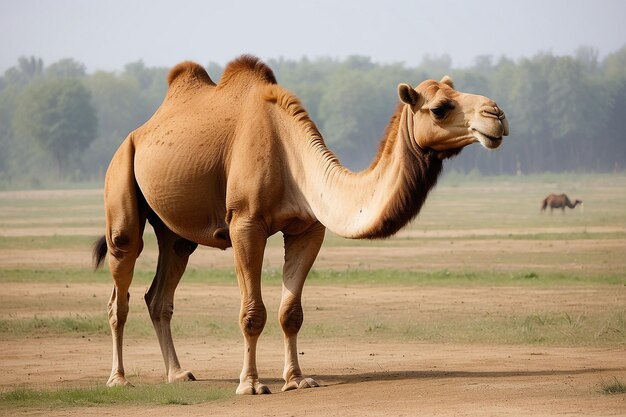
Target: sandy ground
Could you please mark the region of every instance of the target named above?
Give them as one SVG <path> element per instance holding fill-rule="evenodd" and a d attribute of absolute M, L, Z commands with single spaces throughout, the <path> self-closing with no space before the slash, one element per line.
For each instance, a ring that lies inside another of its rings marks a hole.
<path fill-rule="evenodd" d="M 302 368 L 320 382 L 321 388 L 281 394 L 282 342 L 278 332 L 262 336 L 259 347 L 259 373 L 275 394 L 259 397 L 239 397 L 198 405 L 176 406 L 133 406 L 58 408 L 22 411 L 27 415 L 90 416 L 115 415 L 138 416 L 239 416 L 252 413 L 256 416 L 340 415 L 345 416 L 380 415 L 401 416 L 426 415 L 483 416 L 495 415 L 596 416 L 625 415 L 626 395 L 607 396 L 599 392 L 600 382 L 616 377 L 626 379 L 626 348 L 520 346 L 404 342 L 338 335 L 302 337 L 299 346 Z M 624 289 L 610 286 L 545 288 L 495 287 L 426 287 L 310 286 L 305 293 L 305 326 L 318 321 L 344 323 L 349 334 L 350 322 L 377 311 L 401 317 L 416 315 L 422 320 L 446 316 L 494 314 L 503 315 L 536 311 L 557 311 L 567 306 L 595 310 L 605 305 L 618 305 L 626 301 Z M 3 374 L 0 390 L 5 391 L 22 385 L 39 389 L 103 385 L 109 373 L 111 348 L 108 336 L 32 336 L 1 340 L 0 368 Z M 109 284 L 3 284 L 0 318 L 33 315 L 33 307 L 20 312 L 18 299 L 27 304 L 36 299 L 43 300 L 35 313 L 40 317 L 93 312 L 94 305 L 104 310 Z M 241 341 L 237 336 L 220 339 L 188 337 L 177 340 L 180 362 L 194 372 L 199 381 L 193 383 L 235 390 L 241 363 Z M 177 320 L 203 312 L 236 320 L 238 291 L 235 286 L 206 286 L 195 283 L 181 286 L 177 295 Z M 125 362 L 129 378 L 136 384 L 163 384 L 163 364 L 155 337 L 127 338 L 125 345 Z M 140 297 L 145 288 L 138 284 L 131 294 L 131 320 L 147 314 Z M 267 286 L 264 293 L 271 321 L 275 316 L 280 292 L 277 286 Z"/>
<path fill-rule="evenodd" d="M 464 415 L 471 416 L 504 415 L 624 415 L 626 404 L 624 395 L 607 396 L 598 392 L 600 380 L 626 376 L 625 351 L 612 349 L 445 345 L 412 343 L 391 343 L 349 344 L 336 340 L 323 340 L 306 349 L 301 360 L 323 387 L 299 392 L 280 393 L 281 342 L 264 340 L 259 349 L 262 365 L 260 372 L 268 376 L 264 380 L 276 394 L 259 397 L 242 397 L 199 405 L 77 408 L 28 411 L 33 415 L 57 415 L 200 416 L 204 415 L 239 416 L 251 413 L 258 416 L 289 415 L 392 415 Z M 70 348 L 66 338 L 56 339 L 36 339 L 27 344 L 20 341 L 3 341 L 3 386 L 10 382 L 36 381 L 35 386 L 68 386 L 105 383 L 111 342 L 104 338 L 72 340 Z M 235 387 L 241 357 L 238 346 L 185 340 L 182 361 L 193 365 L 199 383 L 211 387 Z M 157 370 L 162 366 L 156 341 L 129 341 L 127 345 L 127 362 L 142 371 L 141 383 L 160 383 L 162 379 Z"/>

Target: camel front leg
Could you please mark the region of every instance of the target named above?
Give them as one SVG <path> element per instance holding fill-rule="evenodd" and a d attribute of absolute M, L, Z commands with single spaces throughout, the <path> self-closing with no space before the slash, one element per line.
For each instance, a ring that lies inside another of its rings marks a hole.
<path fill-rule="evenodd" d="M 303 311 L 301 303 L 301 297 L 304 283 L 322 244 L 324 237 L 325 229 L 320 223 L 316 224 L 301 235 L 285 235 L 285 262 L 283 272 L 282 298 L 279 313 L 279 320 L 284 334 L 285 360 L 283 375 L 285 383 L 282 389 L 284 391 L 301 388 L 319 387 L 314 379 L 303 376 L 298 361 L 297 336 L 303 321 Z"/>
<path fill-rule="evenodd" d="M 234 218 L 231 222 L 230 233 L 234 255 L 235 265 L 241 296 L 240 325 L 244 338 L 244 357 L 240 380 L 236 393 L 249 395 L 270 393 L 270 389 L 259 381 L 256 363 L 256 348 L 258 339 L 263 330 L 266 320 L 266 310 L 262 300 L 261 289 L 261 275 L 263 256 L 267 238 L 267 233 L 261 224 L 247 219 L 240 219 Z"/>

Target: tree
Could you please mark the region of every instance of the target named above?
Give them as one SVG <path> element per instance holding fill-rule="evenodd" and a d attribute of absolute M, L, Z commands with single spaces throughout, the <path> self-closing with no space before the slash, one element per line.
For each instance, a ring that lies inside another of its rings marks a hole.
<path fill-rule="evenodd" d="M 86 70 L 85 65 L 74 60 L 70 58 L 66 58 L 54 63 L 47 67 L 45 71 L 45 75 L 50 78 L 83 78 L 86 74 Z"/>
<path fill-rule="evenodd" d="M 345 165 L 352 169 L 361 169 L 367 167 L 375 155 L 378 143 L 381 138 L 398 101 L 396 87 L 404 79 L 396 73 L 391 76 L 391 71 L 383 77 L 385 70 L 380 68 L 373 70 L 353 69 L 354 61 L 350 61 L 347 66 L 335 72 L 329 81 L 320 102 L 321 129 L 330 148 L 336 152 Z M 391 66 L 387 69 L 399 68 Z"/>
<path fill-rule="evenodd" d="M 18 65 L 10 68 L 6 71 L 4 77 L 7 83 L 18 86 L 23 86 L 35 79 L 43 75 L 44 64 L 42 59 L 33 57 L 28 58 L 24 57 L 20 57 L 18 60 Z"/>
<path fill-rule="evenodd" d="M 125 65 L 123 76 L 133 80 L 137 83 L 142 96 L 149 104 L 150 114 L 153 113 L 161 102 L 167 90 L 167 86 L 166 77 L 168 72 L 168 68 L 155 67 L 151 68 L 147 68 L 142 60 Z"/>
<path fill-rule="evenodd" d="M 452 60 L 450 56 L 446 54 L 439 56 L 432 56 L 428 54 L 424 56 L 420 65 L 420 69 L 426 73 L 430 78 L 434 78 L 439 79 L 445 75 L 450 73 L 452 65 Z"/>
<path fill-rule="evenodd" d="M 99 71 L 86 78 L 85 83 L 91 94 L 91 101 L 96 111 L 98 122 L 98 130 L 97 137 L 90 145 L 83 155 L 82 160 L 85 174 L 98 175 L 106 169 L 115 151 L 128 134 L 146 121 L 153 112 L 154 103 L 147 104 L 145 99 L 142 95 L 138 83 L 129 77 L 121 77 L 109 72 Z"/>
<path fill-rule="evenodd" d="M 72 156 L 79 154 L 84 150 L 95 137 L 97 122 L 95 111 L 90 102 L 90 96 L 88 90 L 77 80 L 72 78 L 60 80 L 43 80 L 30 84 L 18 99 L 19 103 L 13 118 L 13 126 L 17 134 L 26 138 L 31 138 L 47 153 L 55 160 L 58 174 L 62 177 L 66 176 L 68 162 Z"/>

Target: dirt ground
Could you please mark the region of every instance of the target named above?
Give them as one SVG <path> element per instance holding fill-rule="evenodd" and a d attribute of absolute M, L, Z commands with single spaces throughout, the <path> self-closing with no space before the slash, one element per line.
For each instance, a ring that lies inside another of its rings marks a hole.
<path fill-rule="evenodd" d="M 25 411 L 27 415 L 90 416 L 115 415 L 138 416 L 239 416 L 252 413 L 256 416 L 344 415 L 348 416 L 379 415 L 402 416 L 425 415 L 483 416 L 496 415 L 590 415 L 605 416 L 626 414 L 626 396 L 600 394 L 600 382 L 614 378 L 626 379 L 626 348 L 520 346 L 403 342 L 368 339 L 354 340 L 341 335 L 301 337 L 299 348 L 302 368 L 321 383 L 321 388 L 281 394 L 282 340 L 277 332 L 262 336 L 259 346 L 259 372 L 274 394 L 260 397 L 238 397 L 200 405 L 84 407 Z M 546 288 L 494 287 L 374 287 L 355 285 L 351 286 L 310 286 L 305 292 L 305 326 L 317 320 L 352 322 L 375 311 L 393 311 L 400 316 L 418 308 L 424 320 L 442 315 L 483 314 L 505 314 L 557 310 L 566 305 L 577 305 L 592 310 L 602 305 L 626 301 L 624 290 L 610 286 Z M 76 337 L 68 336 L 16 338 L 2 341 L 0 390 L 5 391 L 21 385 L 38 389 L 102 385 L 108 376 L 111 350 L 108 336 Z M 186 337 L 176 340 L 181 361 L 200 380 L 192 383 L 235 390 L 241 364 L 241 342 L 238 337 L 212 338 Z M 41 317 L 93 311 L 94 305 L 104 306 L 110 288 L 108 283 L 86 284 L 3 284 L 2 311 L 20 316 L 17 300 L 58 298 L 57 305 L 44 302 L 37 314 Z M 236 286 L 205 286 L 194 283 L 181 286 L 177 295 L 179 319 L 205 311 L 208 317 L 221 314 L 236 320 L 239 296 Z M 137 384 L 163 383 L 163 367 L 156 337 L 138 338 L 126 337 L 125 360 L 128 377 Z M 144 286 L 136 285 L 131 294 L 131 320 L 146 313 L 141 298 Z M 272 285 L 264 290 L 270 321 L 275 317 L 280 289 Z"/>
<path fill-rule="evenodd" d="M 378 337 L 351 336 L 351 326 L 368 318 L 429 320 L 533 314 L 545 312 L 584 311 L 626 307 L 626 287 L 608 285 L 431 287 L 347 285 L 307 286 L 304 293 L 305 322 L 299 347 L 302 370 L 317 379 L 321 388 L 280 393 L 284 346 L 278 331 L 266 331 L 259 342 L 258 361 L 261 380 L 268 384 L 274 395 L 232 398 L 198 405 L 161 405 L 11 409 L 0 407 L 0 415 L 81 416 L 303 416 L 495 416 L 626 416 L 626 394 L 608 396 L 599 392 L 601 381 L 626 380 L 626 347 L 554 347 L 523 345 L 416 342 Z M 324 246 L 314 266 L 320 269 L 389 268 L 434 271 L 440 270 L 555 271 L 585 275 L 622 274 L 626 271 L 626 239 L 532 240 L 494 240 L 498 233 L 551 233 L 551 228 L 515 230 L 403 231 L 397 237 L 437 237 L 412 242 L 410 246 Z M 30 334 L 26 336 L 11 336 L 0 340 L 0 393 L 20 387 L 39 389 L 103 386 L 110 372 L 111 342 L 108 336 Z M 92 283 L 0 283 L 0 319 L 104 314 L 112 284 L 98 280 Z M 237 333 L 217 338 L 192 336 L 174 337 L 182 364 L 199 378 L 195 384 L 235 390 L 242 359 L 242 341 Z M 207 285 L 183 282 L 177 292 L 175 322 L 202 315 L 236 325 L 239 303 L 237 285 Z M 5 269 L 90 268 L 90 248 L 27 249 L 7 248 L 0 251 L 0 266 Z M 136 384 L 163 384 L 163 364 L 155 335 L 125 338 L 125 362 L 128 378 Z M 52 218 L 48 223 L 30 228 L 28 219 L 5 220 L 0 236 L 100 235 L 100 227 L 56 227 L 64 221 Z M 190 260 L 189 268 L 232 268 L 232 253 L 200 247 Z M 131 321 L 148 315 L 142 300 L 145 285 L 131 286 Z M 281 289 L 275 285 L 263 287 L 269 322 L 275 319 Z M 559 228 L 560 233 L 624 233 L 623 225 Z M 266 250 L 265 268 L 280 268 L 284 254 L 280 245 L 270 245 Z M 63 197 L 65 192 L 18 192 L 4 194 L 24 198 Z M 153 268 L 157 250 L 147 248 L 138 262 L 139 269 Z M 329 335 L 306 331 L 319 322 L 339 324 Z M 481 235 L 489 239 L 453 239 L 457 237 Z"/>

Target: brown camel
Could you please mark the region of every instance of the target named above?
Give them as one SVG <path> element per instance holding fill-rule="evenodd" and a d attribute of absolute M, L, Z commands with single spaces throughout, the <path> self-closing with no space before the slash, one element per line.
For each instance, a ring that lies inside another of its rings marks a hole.
<path fill-rule="evenodd" d="M 113 366 L 107 385 L 128 385 L 122 361 L 123 331 L 129 308 L 129 291 L 136 259 L 143 248 L 142 237 L 146 219 L 153 225 L 160 249 L 156 274 L 144 297 L 160 344 L 169 381 L 195 380 L 192 373 L 181 369 L 170 333 L 174 293 L 190 256 L 198 244 L 223 249 L 232 247 L 241 296 L 240 325 L 244 339 L 244 359 L 237 394 L 269 393 L 268 387 L 259 381 L 256 363 L 256 345 L 267 318 L 261 294 L 261 270 L 266 238 L 282 231 L 285 249 L 282 295 L 278 317 L 284 334 L 285 354 L 283 390 L 319 386 L 315 380 L 304 376 L 298 363 L 297 335 L 303 321 L 301 297 L 304 282 L 320 248 L 326 228 L 343 237 L 359 239 L 389 237 L 415 217 L 442 169 L 442 160 L 456 154 L 467 145 L 477 142 L 490 149 L 498 147 L 508 131 L 508 121 L 496 103 L 485 97 L 457 92 L 448 76 L 440 82 L 426 80 L 416 88 L 401 83 L 398 88 L 400 102 L 387 129 L 376 158 L 368 169 L 355 173 L 345 168 L 328 148 L 304 108 L 292 94 L 277 85 L 271 69 L 254 57 L 244 56 L 230 63 L 216 86 L 202 67 L 188 61 L 175 66 L 168 75 L 169 90 L 162 104 L 150 120 L 129 135 L 112 158 L 105 180 L 106 233 L 93 250 L 97 267 L 108 252 L 114 288 L 107 308 L 113 341 Z"/>
<path fill-rule="evenodd" d="M 562 194 L 558 195 L 554 194 L 550 194 L 544 199 L 542 204 L 541 211 L 544 211 L 549 205 L 551 214 L 553 210 L 560 208 L 564 214 L 566 206 L 573 210 L 578 204 L 582 205 L 583 203 L 582 201 L 577 199 L 573 204 L 567 196 L 568 195 Z"/>

